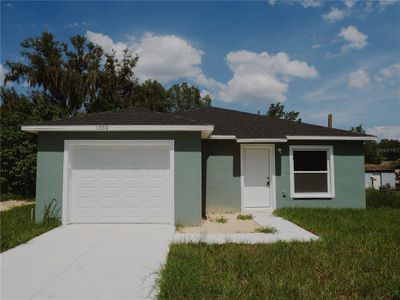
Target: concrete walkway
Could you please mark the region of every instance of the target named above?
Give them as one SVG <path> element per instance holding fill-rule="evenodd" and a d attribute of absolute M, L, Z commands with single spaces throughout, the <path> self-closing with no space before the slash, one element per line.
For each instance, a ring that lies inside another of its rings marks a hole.
<path fill-rule="evenodd" d="M 1 299 L 140 299 L 153 296 L 152 289 L 156 273 L 165 260 L 174 231 L 174 227 L 165 225 L 98 224 L 88 225 L 80 224 L 63 226 L 37 237 L 29 242 L 1 254 Z"/>
<path fill-rule="evenodd" d="M 232 233 L 228 234 L 204 233 L 199 234 L 195 233 L 175 233 L 173 241 L 177 243 L 182 242 L 198 242 L 200 241 L 208 243 L 214 243 L 221 244 L 229 242 L 236 243 L 246 243 L 250 244 L 263 243 L 271 243 L 279 241 L 307 241 L 318 240 L 319 237 L 289 221 L 279 217 L 274 216 L 271 212 L 264 212 L 262 213 L 252 213 L 255 222 L 264 227 L 266 226 L 275 228 L 278 232 L 269 234 L 263 233 Z"/>

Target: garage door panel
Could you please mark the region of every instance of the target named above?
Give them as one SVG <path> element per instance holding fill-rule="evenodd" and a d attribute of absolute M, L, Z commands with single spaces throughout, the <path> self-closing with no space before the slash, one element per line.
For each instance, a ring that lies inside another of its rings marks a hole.
<path fill-rule="evenodd" d="M 76 189 L 75 196 L 78 198 L 94 198 L 94 196 L 92 195 L 96 194 L 96 190 L 95 188 L 87 187 L 77 186 Z"/>
<path fill-rule="evenodd" d="M 95 223 L 110 222 L 114 223 L 123 222 L 146 223 L 170 223 L 173 204 L 170 191 L 172 180 L 170 166 L 170 151 L 169 146 L 123 146 L 115 147 L 93 146 L 78 146 L 73 148 L 71 179 L 70 222 L 83 222 Z"/>

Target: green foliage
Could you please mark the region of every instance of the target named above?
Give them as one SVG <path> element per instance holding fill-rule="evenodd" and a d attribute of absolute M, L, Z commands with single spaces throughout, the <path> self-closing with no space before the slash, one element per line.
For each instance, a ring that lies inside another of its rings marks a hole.
<path fill-rule="evenodd" d="M 20 244 L 25 243 L 35 237 L 60 225 L 59 222 L 54 220 L 46 223 L 37 224 L 32 217 L 32 212 L 34 209 L 34 204 L 12 208 L 11 210 L 0 212 L 1 226 L 0 251 L 3 252 Z"/>
<path fill-rule="evenodd" d="M 5 82 L 26 82 L 34 92 L 42 95 L 48 102 L 56 105 L 62 109 L 66 115 L 76 115 L 87 101 L 97 95 L 97 87 L 101 80 L 99 75 L 101 68 L 101 61 L 103 54 L 103 50 L 99 47 L 87 42 L 85 37 L 78 35 L 71 38 L 70 45 L 56 40 L 52 34 L 48 32 L 43 32 L 41 36 L 37 38 L 27 38 L 21 44 L 21 56 L 25 60 L 17 62 L 6 61 L 5 66 L 8 71 L 5 76 Z"/>
<path fill-rule="evenodd" d="M 275 103 L 272 103 L 269 108 L 266 114 L 266 116 L 273 118 L 285 119 L 286 120 L 294 121 L 298 120 L 298 115 L 299 117 L 300 112 L 293 111 L 285 112 L 284 109 L 285 106 L 279 102 Z"/>
<path fill-rule="evenodd" d="M 183 230 L 184 226 L 180 223 L 177 223 L 175 226 L 175 230 L 178 232 L 182 230 Z"/>
<path fill-rule="evenodd" d="M 400 140 L 383 139 L 379 142 L 378 146 L 378 150 L 380 154 L 384 159 L 386 161 L 399 161 L 400 159 Z"/>
<path fill-rule="evenodd" d="M 138 81 L 134 74 L 133 69 L 138 61 L 138 57 L 134 56 L 126 49 L 124 52 L 124 56 L 120 62 L 116 57 L 114 53 L 104 55 L 106 59 L 103 67 L 100 66 L 97 70 L 97 74 L 96 83 L 93 87 L 93 92 L 85 103 L 86 112 L 90 113 L 114 110 L 131 107 L 138 106 Z"/>
<path fill-rule="evenodd" d="M 218 216 L 220 217 L 216 217 L 214 221 L 217 223 L 219 223 L 223 224 L 227 222 L 227 219 L 223 216 Z"/>
<path fill-rule="evenodd" d="M 365 162 L 373 164 L 379 164 L 383 161 L 395 161 L 400 160 L 400 141 L 396 140 L 387 139 L 383 139 L 379 142 L 369 141 L 364 142 L 364 148 Z M 364 134 L 366 133 L 361 123 L 359 125 L 355 127 L 351 127 L 349 131 L 360 134 Z"/>
<path fill-rule="evenodd" d="M 183 244 L 171 244 L 166 264 L 161 270 L 157 282 L 160 289 L 158 299 L 400 299 L 399 247 L 400 209 L 370 209 L 366 210 L 346 209 L 307 209 L 297 208 L 277 210 L 277 214 L 320 236 L 321 241 L 305 242 L 279 242 L 271 244 L 237 244 L 229 243 L 220 245 L 201 243 Z"/>
<path fill-rule="evenodd" d="M 167 92 L 163 86 L 159 82 L 155 80 L 147 80 L 141 84 L 138 89 L 138 101 L 137 106 L 150 110 L 155 111 L 161 112 L 165 113 L 170 111 L 170 106 L 172 106 L 168 103 L 167 96 Z"/>
<path fill-rule="evenodd" d="M 180 84 L 175 84 L 168 89 L 167 94 L 167 100 L 170 106 L 169 111 L 172 112 L 177 112 L 196 109 L 196 108 L 203 107 L 211 106 L 211 100 L 210 96 L 206 95 L 207 96 L 201 98 L 200 91 L 197 87 L 191 86 L 186 83 Z"/>
<path fill-rule="evenodd" d="M 359 126 L 351 127 L 350 130 L 351 132 L 361 134 L 365 134 L 365 130 L 363 128 L 362 124 L 357 125 Z"/>
<path fill-rule="evenodd" d="M 367 208 L 387 207 L 392 208 L 400 208 L 400 191 L 394 190 L 378 190 L 371 188 L 370 188 L 366 190 L 366 200 Z"/>
<path fill-rule="evenodd" d="M 237 220 L 251 220 L 253 219 L 253 215 L 249 214 L 240 214 L 238 215 L 237 216 Z"/>
<path fill-rule="evenodd" d="M 272 227 L 264 226 L 266 227 L 257 228 L 256 227 L 255 232 L 260 233 L 267 233 L 265 234 L 276 233 L 277 231 L 277 229 L 273 227 Z"/>
<path fill-rule="evenodd" d="M 44 208 L 43 215 L 43 219 L 42 223 L 45 224 L 57 223 L 58 221 L 60 224 L 60 214 L 61 208 L 57 206 L 57 201 L 56 199 L 52 199 Z"/>
<path fill-rule="evenodd" d="M 1 171 L 0 176 L 1 192 L 5 194 L 16 194 L 20 195 L 33 196 L 36 174 L 36 169 L 35 165 L 36 159 L 36 136 L 25 133 L 20 130 L 20 125 L 31 120 L 32 103 L 25 97 L 19 97 L 14 90 L 5 91 L 2 87 L 0 91 L 2 101 L 3 101 L 0 113 L 1 130 L 0 134 L 1 142 Z"/>
<path fill-rule="evenodd" d="M 364 142 L 364 150 L 365 162 L 367 163 L 376 164 L 380 164 L 384 159 L 384 157 L 380 154 L 379 150 L 379 146 L 377 142 L 375 141 L 368 141 Z"/>
<path fill-rule="evenodd" d="M 377 164 L 381 163 L 384 159 L 380 153 L 379 154 L 379 150 L 378 143 L 374 141 L 367 141 L 365 142 L 364 143 L 364 151 L 365 161 L 366 163 Z M 362 124 L 357 125 L 359 126 L 351 127 L 349 131 L 354 133 L 361 134 L 365 134 L 365 131 L 362 125 Z"/>
<path fill-rule="evenodd" d="M 42 120 L 48 120 L 62 116 L 62 111 L 54 104 L 46 104 L 46 100 L 42 98 L 43 94 L 39 94 L 33 93 L 30 97 L 23 95 L 18 95 L 14 88 L 8 89 L 0 87 L 1 104 L 0 117 L 1 131 L 0 133 L 1 147 L 0 153 L 1 157 L 1 171 L 0 176 L 1 192 L 4 194 L 12 194 L 21 195 L 27 197 L 34 197 L 36 178 L 36 160 L 37 136 L 23 132 L 20 128 L 22 124 L 33 123 Z"/>

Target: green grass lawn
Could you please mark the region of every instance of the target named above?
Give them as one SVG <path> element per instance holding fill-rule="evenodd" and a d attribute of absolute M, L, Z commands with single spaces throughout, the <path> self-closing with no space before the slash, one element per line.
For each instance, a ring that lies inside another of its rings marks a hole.
<path fill-rule="evenodd" d="M 159 299 L 355 299 L 400 299 L 400 209 L 379 208 L 365 210 L 303 209 L 278 209 L 277 214 L 319 235 L 323 240 L 311 242 L 283 242 L 261 245 L 227 244 L 223 245 L 191 244 L 175 244 L 171 246 L 166 264 L 160 272 L 158 282 L 160 290 Z"/>
<path fill-rule="evenodd" d="M 45 223 L 37 224 L 31 219 L 31 212 L 34 208 L 34 204 L 17 207 L 10 210 L 1 212 L 0 215 L 0 231 L 1 235 L 0 240 L 0 252 L 3 252 L 18 245 L 26 242 L 33 238 L 58 226 L 59 222 L 56 220 L 51 220 Z"/>

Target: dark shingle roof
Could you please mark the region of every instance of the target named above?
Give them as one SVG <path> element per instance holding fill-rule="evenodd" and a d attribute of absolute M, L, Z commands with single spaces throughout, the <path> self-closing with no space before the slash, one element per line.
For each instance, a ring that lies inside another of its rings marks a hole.
<path fill-rule="evenodd" d="M 353 133 L 349 131 L 279 119 L 271 118 L 264 116 L 232 110 L 213 107 L 206 107 L 194 110 L 171 114 L 155 112 L 137 108 L 131 108 L 85 115 L 57 120 L 41 122 L 33 125 L 38 126 L 62 126 L 85 125 L 193 125 L 214 125 L 213 135 L 233 135 L 239 138 L 286 138 L 286 136 L 330 136 L 334 137 L 341 136 L 368 137 L 369 135 Z"/>
<path fill-rule="evenodd" d="M 212 135 L 234 135 L 238 138 L 284 138 L 287 136 L 353 136 L 355 137 L 370 136 L 365 134 L 358 134 L 348 131 L 292 121 L 277 119 L 260 115 L 213 107 L 206 107 L 191 111 L 180 112 L 175 114 L 183 117 L 206 122 L 215 126 Z"/>
<path fill-rule="evenodd" d="M 87 125 L 211 125 L 200 120 L 194 120 L 174 114 L 168 114 L 156 112 L 138 108 L 128 108 L 115 111 L 111 111 L 96 113 L 50 121 L 46 121 L 33 125 L 38 126 L 44 125 L 49 126 Z"/>

